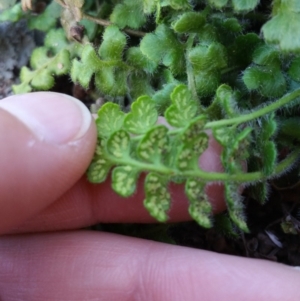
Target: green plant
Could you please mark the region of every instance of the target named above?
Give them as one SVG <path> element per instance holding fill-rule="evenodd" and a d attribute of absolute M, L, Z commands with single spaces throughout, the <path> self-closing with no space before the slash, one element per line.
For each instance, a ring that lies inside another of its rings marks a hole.
<path fill-rule="evenodd" d="M 72 80 L 88 90 L 92 98 L 103 97 L 107 102 L 100 108 L 96 122 L 98 129 L 98 144 L 94 158 L 88 170 L 88 177 L 91 182 L 103 182 L 112 170 L 112 189 L 126 198 L 135 192 L 138 177 L 146 171 L 144 204 L 152 216 L 162 222 L 166 221 L 171 198 L 168 188 L 170 182 L 183 183 L 190 203 L 189 213 L 201 225 L 208 228 L 212 226 L 211 207 L 204 192 L 205 186 L 209 181 L 223 182 L 229 215 L 234 223 L 244 231 L 248 231 L 243 209 L 243 201 L 238 191 L 240 185 L 248 185 L 250 193 L 262 203 L 267 199 L 268 181 L 283 174 L 293 167 L 297 168 L 299 156 L 298 109 L 300 93 L 300 5 L 298 0 L 283 0 L 265 1 L 259 5 L 259 0 L 143 0 L 108 1 L 80 0 L 59 0 L 49 2 L 45 10 L 37 15 L 21 11 L 21 4 L 17 3 L 2 13 L 0 20 L 17 20 L 27 17 L 30 28 L 39 28 L 46 32 L 44 45 L 33 52 L 29 68 L 24 66 L 21 71 L 21 83 L 13 88 L 16 93 L 51 89 L 57 76 L 69 73 Z M 207 172 L 198 168 L 198 158 L 207 149 L 210 133 L 223 147 L 221 158 L 224 172 L 220 173 Z M 158 116 L 164 116 L 169 126 L 157 124 Z M 57 27 L 59 17 L 64 29 Z M 248 166 L 248 173 L 244 168 L 246 161 Z M 282 157 L 283 150 L 288 154 Z"/>

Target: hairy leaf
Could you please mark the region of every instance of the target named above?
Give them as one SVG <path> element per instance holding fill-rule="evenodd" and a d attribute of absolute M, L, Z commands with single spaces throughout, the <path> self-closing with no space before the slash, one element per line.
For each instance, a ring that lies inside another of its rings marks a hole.
<path fill-rule="evenodd" d="M 188 57 L 191 62 L 193 66 L 196 70 L 208 72 L 209 71 L 223 68 L 227 66 L 227 60 L 226 49 L 221 44 L 217 43 L 211 43 L 209 46 L 205 45 L 200 45 L 194 48 L 189 52 L 189 56 Z"/>
<path fill-rule="evenodd" d="M 253 62 L 258 65 L 268 65 L 273 67 L 271 68 L 275 68 L 280 67 L 280 59 L 278 50 L 274 47 L 269 45 L 263 45 L 255 49 L 253 56 Z"/>
<path fill-rule="evenodd" d="M 263 171 L 266 176 L 270 175 L 273 173 L 276 163 L 277 155 L 277 151 L 275 143 L 272 141 L 265 141 L 265 142 L 262 146 L 262 153 L 263 167 Z"/>
<path fill-rule="evenodd" d="M 145 14 L 150 14 L 154 12 L 156 7 L 157 1 L 155 0 L 143 0 L 143 10 Z"/>
<path fill-rule="evenodd" d="M 130 132 L 136 134 L 144 133 L 148 131 L 156 122 L 158 117 L 158 114 L 153 101 L 150 97 L 146 96 L 140 96 L 136 101 L 132 103 L 131 108 L 131 112 L 126 115 L 124 122 L 124 128 Z"/>
<path fill-rule="evenodd" d="M 183 143 L 191 143 L 196 142 L 197 138 L 198 139 L 202 140 L 206 134 L 207 137 L 207 134 L 203 132 L 206 121 L 206 116 L 204 115 L 200 115 L 192 121 L 184 131 L 181 137 Z M 205 134 L 204 136 L 200 136 L 203 134 Z"/>
<path fill-rule="evenodd" d="M 214 128 L 213 131 L 213 135 L 216 140 L 223 146 L 226 147 L 232 143 L 232 137 L 234 136 L 235 132 L 232 128 L 221 127 L 219 128 Z"/>
<path fill-rule="evenodd" d="M 168 218 L 167 211 L 169 210 L 171 201 L 170 193 L 168 192 L 167 183 L 167 179 L 151 171 L 146 177 L 145 182 L 145 191 L 146 197 L 144 201 L 144 205 L 149 212 L 151 216 L 152 216 L 161 222 L 165 222 Z"/>
<path fill-rule="evenodd" d="M 128 165 L 124 165 L 126 166 L 122 166 L 116 167 L 114 168 L 112 174 L 112 187 L 115 192 L 124 197 L 128 197 L 134 193 L 136 189 L 136 182 L 139 175 L 139 171 L 135 169 L 132 166 Z"/>
<path fill-rule="evenodd" d="M 235 128 L 222 128 L 214 129 L 213 132 L 215 139 L 224 147 L 222 152 L 221 157 L 222 164 L 226 172 L 232 174 L 239 172 L 243 172 L 244 167 L 242 162 L 247 159 L 249 155 L 248 150 L 249 142 L 250 138 L 249 138 L 252 128 L 248 127 L 244 128 L 243 130 L 239 131 Z"/>
<path fill-rule="evenodd" d="M 208 199 L 207 195 L 205 191 L 205 183 L 199 179 L 193 179 L 189 178 L 185 185 L 185 192 L 190 202 L 189 208 L 189 212 L 192 218 L 197 221 L 199 225 L 205 228 L 209 228 L 212 227 L 212 223 L 211 218 L 212 208 L 211 204 Z"/>
<path fill-rule="evenodd" d="M 124 34 L 119 30 L 117 26 L 113 25 L 109 25 L 105 30 L 103 36 L 103 42 L 102 42 L 98 52 L 100 57 L 105 60 L 121 60 L 123 51 L 125 46 L 126 46 L 126 38 Z"/>
<path fill-rule="evenodd" d="M 161 125 L 159 125 L 153 128 L 154 129 L 149 130 L 140 142 L 137 149 L 137 152 L 140 158 L 148 162 L 150 162 L 158 164 L 162 163 L 162 155 L 168 148 L 168 139 L 169 141 L 167 134 L 168 130 L 165 126 Z"/>
<path fill-rule="evenodd" d="M 156 63 L 161 63 L 169 68 L 174 74 L 183 73 L 185 68 L 184 52 L 184 45 L 180 43 L 175 34 L 165 25 L 160 25 L 156 28 L 155 33 L 149 33 L 142 39 L 140 44 L 140 48 L 143 54 Z"/>
<path fill-rule="evenodd" d="M 268 97 L 278 97 L 282 96 L 285 92 L 287 88 L 286 80 L 280 69 L 267 66 L 266 67 L 256 66 L 251 66 L 245 70 L 243 76 L 243 80 L 247 88 L 251 91 L 256 90 L 262 95 Z"/>
<path fill-rule="evenodd" d="M 261 204 L 265 204 L 268 198 L 268 194 L 269 190 L 268 187 L 268 183 L 265 181 L 257 183 L 256 183 L 250 187 L 250 192 L 251 196 Z"/>
<path fill-rule="evenodd" d="M 28 93 L 32 91 L 32 87 L 27 83 L 26 82 L 22 83 L 18 85 L 14 85 L 13 84 L 12 89 L 15 94 L 21 94 Z M 23 75 L 25 70 L 24 68 L 26 67 L 22 68 L 21 73 L 21 75 L 23 71 Z"/>
<path fill-rule="evenodd" d="M 97 131 L 99 136 L 102 137 L 109 137 L 112 133 L 121 129 L 122 127 L 125 116 L 125 113 L 121 111 L 119 106 L 117 104 L 111 103 L 107 103 L 102 106 L 98 112 L 98 118 L 96 119 Z"/>
<path fill-rule="evenodd" d="M 226 4 L 227 6 L 228 0 L 208 0 L 208 2 L 210 5 L 219 9 L 223 8 Z"/>
<path fill-rule="evenodd" d="M 227 206 L 229 213 L 230 217 L 237 226 L 243 231 L 247 233 L 249 232 L 245 219 L 244 211 L 243 207 L 242 198 L 239 192 L 239 187 L 237 184 L 225 182 L 225 194 Z"/>
<path fill-rule="evenodd" d="M 252 10 L 259 4 L 259 0 L 232 0 L 233 7 L 236 12 L 240 12 L 244 13 Z"/>
<path fill-rule="evenodd" d="M 18 3 L 0 12 L 0 22 L 5 21 L 17 22 L 18 21 L 24 17 L 24 13 L 21 6 L 21 3 Z"/>
<path fill-rule="evenodd" d="M 103 67 L 95 73 L 95 84 L 98 90 L 100 91 L 104 94 L 114 96 L 124 96 L 127 92 L 127 74 L 128 74 L 127 70 L 121 67 L 107 66 Z"/>
<path fill-rule="evenodd" d="M 171 82 L 173 83 L 170 83 L 163 85 L 162 89 L 156 92 L 152 97 L 152 98 L 156 104 L 156 105 L 158 112 L 162 114 L 171 103 L 170 95 L 171 95 L 177 83 L 175 82 Z"/>
<path fill-rule="evenodd" d="M 179 18 L 172 26 L 175 31 L 180 33 L 195 32 L 199 32 L 200 29 L 205 25 L 206 19 L 204 15 L 200 13 L 192 12 L 187 12 L 183 14 L 179 16 Z"/>
<path fill-rule="evenodd" d="M 130 137 L 128 133 L 124 130 L 120 129 L 122 130 L 115 131 L 109 138 L 107 142 L 106 146 L 108 153 L 118 159 L 126 159 L 129 157 L 130 147 Z"/>
<path fill-rule="evenodd" d="M 169 124 L 175 127 L 182 127 L 188 124 L 191 120 L 191 119 L 195 117 L 198 111 L 199 106 L 196 100 L 194 100 L 191 93 L 185 85 L 180 85 L 176 87 L 171 95 L 172 105 L 167 109 L 165 113 L 165 117 Z"/>
<path fill-rule="evenodd" d="M 66 38 L 64 30 L 61 28 L 59 29 L 51 29 L 47 34 L 45 38 L 44 45 L 49 49 L 55 53 L 55 54 L 64 49 L 68 47 L 69 44 Z"/>
<path fill-rule="evenodd" d="M 71 77 L 73 82 L 79 82 L 83 87 L 87 89 L 89 86 L 92 77 L 95 72 L 100 69 L 102 65 L 100 60 L 95 51 L 92 45 L 85 45 L 82 51 L 81 56 L 81 61 L 77 60 L 78 59 L 73 60 L 73 63 L 71 71 Z"/>
<path fill-rule="evenodd" d="M 214 94 L 216 90 L 220 83 L 220 75 L 218 71 L 211 71 L 207 72 L 201 71 L 195 71 L 195 84 L 197 91 L 198 94 L 202 97 L 210 96 Z"/>
<path fill-rule="evenodd" d="M 29 28 L 34 29 L 36 29 L 47 32 L 52 28 L 56 27 L 57 20 L 60 16 L 61 12 L 61 6 L 53 0 L 46 8 L 44 12 L 40 14 L 33 18 L 29 18 L 28 23 Z"/>
<path fill-rule="evenodd" d="M 235 33 L 238 33 L 242 31 L 242 27 L 238 19 L 236 18 L 228 18 L 224 20 L 223 24 L 226 30 L 228 30 Z"/>
<path fill-rule="evenodd" d="M 154 89 L 152 85 L 151 84 L 151 80 L 150 75 L 145 72 L 141 71 L 143 72 L 134 72 L 130 74 L 127 80 L 128 85 L 130 89 L 129 93 L 132 99 L 136 99 L 142 95 L 150 95 L 150 96 L 154 93 Z"/>
<path fill-rule="evenodd" d="M 300 57 L 298 56 L 295 58 L 294 58 L 289 68 L 288 73 L 291 78 L 295 81 L 300 82 Z"/>
<path fill-rule="evenodd" d="M 20 78 L 22 84 L 13 86 L 14 92 L 17 93 L 17 92 L 22 93 L 32 91 L 33 89 L 38 90 L 48 90 L 52 88 L 55 82 L 54 76 L 59 76 L 67 73 L 70 69 L 70 55 L 69 50 L 63 49 L 53 56 L 48 56 L 48 48 L 44 47 L 39 47 L 34 50 L 31 57 L 31 66 L 33 70 L 31 70 L 25 66 L 21 68 Z"/>
<path fill-rule="evenodd" d="M 73 59 L 73 64 L 71 70 L 71 77 L 74 82 L 78 82 L 86 89 L 88 88 L 91 81 L 93 75 L 95 74 L 95 83 L 97 88 L 103 93 L 114 96 L 124 96 L 127 91 L 127 85 L 126 81 L 127 77 L 127 67 L 121 61 L 117 60 L 101 60 L 96 53 L 95 49 L 90 45 L 88 44 L 83 47 L 81 54 L 81 60 Z M 120 48 L 116 48 L 119 50 L 110 55 L 119 55 Z M 109 56 L 106 51 L 103 50 L 104 54 Z M 115 30 L 110 28 L 109 30 Z"/>
<path fill-rule="evenodd" d="M 270 114 L 270 116 L 267 116 L 262 120 L 261 125 L 261 132 L 260 141 L 262 144 L 266 141 L 270 139 L 275 133 L 277 129 L 277 123 L 275 119 L 275 114 L 273 113 L 274 114 Z"/>
<path fill-rule="evenodd" d="M 130 0 L 126 0 L 122 2 L 124 3 L 118 4 L 116 5 L 110 17 L 110 21 L 115 24 L 120 28 L 122 29 L 127 26 L 131 28 L 137 29 L 143 25 L 145 23 L 146 19 L 144 14 L 143 13 L 143 3 L 142 1 Z"/>
<path fill-rule="evenodd" d="M 272 19 L 265 23 L 262 28 L 262 32 L 266 41 L 269 43 L 273 43 L 278 44 L 281 50 L 285 52 L 295 52 L 299 53 L 300 49 L 300 19 L 299 0 L 290 0 L 289 2 L 285 1 L 276 1 L 277 5 L 274 6 Z"/>
<path fill-rule="evenodd" d="M 172 7 L 172 8 L 176 10 L 180 10 L 189 9 L 190 7 L 190 1 L 188 0 L 163 0 L 162 6 L 164 6 L 168 5 Z"/>
<path fill-rule="evenodd" d="M 209 139 L 207 133 L 203 132 L 203 128 L 205 123 L 205 118 L 200 116 L 196 121 L 192 122 L 188 128 L 184 132 L 181 137 L 182 145 L 179 149 L 176 160 L 176 166 L 181 170 L 196 170 L 199 168 L 198 165 L 199 156 L 207 149 L 208 145 L 208 141 Z"/>
<path fill-rule="evenodd" d="M 140 48 L 136 47 L 132 47 L 128 49 L 126 55 L 128 64 L 133 66 L 138 69 L 142 69 L 147 72 L 152 73 L 153 73 L 157 66 L 157 63 L 152 60 L 151 60 L 141 52 Z"/>
<path fill-rule="evenodd" d="M 112 163 L 105 157 L 105 153 L 104 148 L 101 142 L 97 146 L 93 160 L 87 171 L 88 180 L 93 183 L 101 183 L 105 181 L 110 170 L 112 166 Z"/>
<path fill-rule="evenodd" d="M 216 96 L 219 103 L 220 104 L 223 111 L 227 117 L 234 117 L 236 116 L 238 111 L 237 107 L 237 103 L 235 97 L 235 96 L 230 86 L 224 84 L 219 87 L 216 92 Z"/>

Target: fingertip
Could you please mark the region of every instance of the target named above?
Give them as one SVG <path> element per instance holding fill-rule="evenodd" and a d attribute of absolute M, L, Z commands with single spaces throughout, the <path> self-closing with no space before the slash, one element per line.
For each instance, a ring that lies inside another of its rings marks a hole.
<path fill-rule="evenodd" d="M 92 158 L 96 143 L 96 128 L 88 111 L 78 100 L 56 93 L 41 92 L 10 97 L 0 101 L 0 169 L 3 171 L 0 176 L 0 203 L 1 207 L 0 216 L 0 231 L 3 233 L 23 222 L 56 200 L 68 190 L 80 178 L 87 168 Z"/>
<path fill-rule="evenodd" d="M 90 127 L 92 122 L 92 117 L 88 110 L 83 103 L 69 95 L 51 92 L 34 92 L 34 93 L 18 95 L 14 95 L 0 101 L 0 109 L 4 110 L 12 115 L 27 127 L 38 140 L 60 145 L 75 141 L 79 139 L 85 135 Z"/>

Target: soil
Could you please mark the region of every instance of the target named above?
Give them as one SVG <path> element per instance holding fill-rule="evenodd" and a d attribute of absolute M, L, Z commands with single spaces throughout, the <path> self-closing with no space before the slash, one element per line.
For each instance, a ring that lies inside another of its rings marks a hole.
<path fill-rule="evenodd" d="M 300 186 L 297 182 L 299 177 L 290 173 L 279 181 L 270 184 L 269 199 L 265 204 L 260 204 L 248 195 L 247 189 L 244 193 L 245 201 L 245 214 L 247 218 L 247 223 L 250 229 L 250 233 L 244 234 L 236 230 L 234 235 L 218 226 L 218 220 L 227 218 L 226 213 L 216 218 L 216 226 L 211 229 L 203 229 L 194 222 L 177 223 L 172 225 L 110 224 L 93 225 L 92 230 L 101 230 L 150 239 L 221 253 L 246 257 L 259 258 L 283 263 L 294 266 L 300 265 L 300 211 L 299 198 Z M 11 85 L 17 83 L 20 67 L 27 64 L 32 50 L 39 41 L 41 37 L 36 38 L 35 34 L 28 31 L 21 23 L 13 24 L 0 24 L 1 54 L 0 67 L 1 71 L 0 78 L 0 99 L 12 94 Z M 80 86 L 72 84 L 67 75 L 60 79 L 52 90 L 57 92 L 69 94 L 81 100 L 93 111 L 97 105 L 91 101 L 87 93 Z M 6 32 L 10 32 L 9 37 Z"/>

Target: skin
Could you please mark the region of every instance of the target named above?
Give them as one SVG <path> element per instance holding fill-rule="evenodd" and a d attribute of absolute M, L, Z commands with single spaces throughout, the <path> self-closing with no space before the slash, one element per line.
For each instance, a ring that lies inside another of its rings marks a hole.
<path fill-rule="evenodd" d="M 99 185 L 92 185 L 86 181 L 84 173 L 93 155 L 96 141 L 96 131 L 93 121 L 87 117 L 83 121 L 74 100 L 66 100 L 65 96 L 53 93 L 36 93 L 14 97 L 0 101 L 0 233 L 0 300 L 31 300 L 65 300 L 75 301 L 104 300 L 206 300 L 262 300 L 299 300 L 300 296 L 299 284 L 300 274 L 297 269 L 266 261 L 236 257 L 100 232 L 94 232 L 78 229 L 99 222 L 154 222 L 143 207 L 142 178 L 135 196 L 125 199 L 120 198 L 111 190 L 109 181 Z M 171 188 L 173 203 L 170 213 L 170 221 L 179 221 L 188 220 L 187 203 L 181 186 L 174 184 Z M 198 163 L 206 170 L 220 171 L 221 167 L 219 158 L 220 148 L 215 141 L 211 140 L 209 148 Z M 210 185 L 206 190 L 216 213 L 225 209 L 221 185 Z M 76 138 L 73 130 L 78 130 L 85 122 L 85 130 Z M 68 134 L 62 135 L 60 129 L 67 124 L 70 128 Z M 40 131 L 44 124 L 48 126 L 48 135 L 43 135 Z M 35 127 L 32 123 L 35 117 L 40 121 L 39 127 Z M 28 127 L 28 116 L 20 117 L 25 112 L 32 114 Z M 60 110 L 53 109 L 60 103 Z M 47 111 L 52 117 L 47 118 Z"/>

